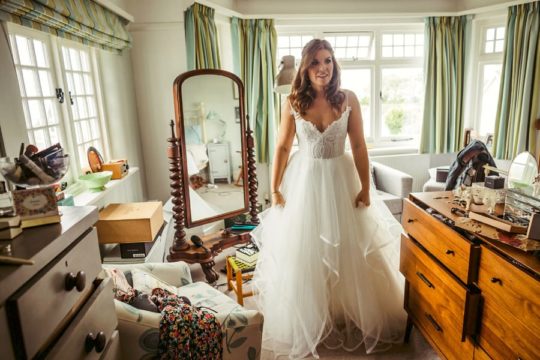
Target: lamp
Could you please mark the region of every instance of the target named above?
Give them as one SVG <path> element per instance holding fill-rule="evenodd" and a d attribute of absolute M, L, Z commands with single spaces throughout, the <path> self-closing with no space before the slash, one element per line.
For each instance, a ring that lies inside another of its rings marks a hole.
<path fill-rule="evenodd" d="M 280 69 L 276 77 L 274 91 L 277 93 L 286 95 L 290 93 L 292 87 L 292 83 L 296 73 L 295 64 L 295 57 L 291 55 L 283 56 L 280 65 Z"/>

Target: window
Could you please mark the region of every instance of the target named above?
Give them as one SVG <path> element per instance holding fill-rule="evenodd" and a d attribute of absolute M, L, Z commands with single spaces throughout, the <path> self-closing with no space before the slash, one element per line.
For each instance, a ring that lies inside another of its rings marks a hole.
<path fill-rule="evenodd" d="M 354 32 L 305 32 L 301 34 L 278 34 L 278 54 L 281 56 L 295 53 L 299 56 L 304 45 L 313 38 L 323 38 L 329 41 L 342 68 L 341 87 L 354 91 L 361 105 L 366 140 L 376 146 L 385 147 L 401 145 L 416 146 L 420 134 L 423 111 L 424 85 L 423 74 L 424 39 L 423 26 L 420 24 L 402 31 L 393 31 L 382 27 Z M 292 43 L 291 38 L 296 38 L 294 47 L 284 47 Z"/>
<path fill-rule="evenodd" d="M 87 166 L 87 148 L 92 145 L 107 154 L 103 139 L 102 120 L 98 95 L 96 88 L 96 75 L 94 70 L 97 66 L 94 59 L 93 49 L 77 44 L 61 40 L 43 33 L 9 24 L 8 28 L 13 57 L 19 82 L 21 97 L 29 139 L 39 150 L 59 142 L 71 156 L 71 176 L 77 175 L 79 169 Z"/>
<path fill-rule="evenodd" d="M 301 58 L 301 53 L 303 48 L 309 41 L 313 39 L 313 35 L 292 35 L 290 36 L 278 36 L 277 60 L 279 64 L 279 62 L 283 56 L 287 55 L 291 55 L 295 57 L 296 64 L 298 64 Z"/>
<path fill-rule="evenodd" d="M 497 107 L 498 102 L 502 68 L 503 51 L 504 45 L 505 27 L 497 25 L 484 25 L 480 24 L 479 45 L 477 49 L 478 66 L 477 67 L 477 93 L 476 118 L 472 124 L 480 136 L 484 136 L 494 133 Z"/>

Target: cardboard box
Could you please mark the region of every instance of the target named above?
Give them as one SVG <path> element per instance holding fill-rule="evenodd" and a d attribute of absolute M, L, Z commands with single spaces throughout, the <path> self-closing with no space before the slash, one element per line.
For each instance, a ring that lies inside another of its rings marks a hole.
<path fill-rule="evenodd" d="M 99 213 L 99 220 L 96 225 L 98 233 L 98 237 L 99 243 L 125 243 L 152 242 L 164 223 L 162 204 L 161 202 L 141 202 L 136 203 L 110 204 Z"/>

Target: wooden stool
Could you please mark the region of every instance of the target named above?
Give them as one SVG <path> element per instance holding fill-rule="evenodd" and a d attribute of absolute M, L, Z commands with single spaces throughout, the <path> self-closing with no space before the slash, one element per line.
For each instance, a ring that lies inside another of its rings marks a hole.
<path fill-rule="evenodd" d="M 253 295 L 255 293 L 253 291 L 243 292 L 243 281 L 251 279 L 254 275 L 250 273 L 248 274 L 242 274 L 242 270 L 247 268 L 246 264 L 236 261 L 236 256 L 228 256 L 226 264 L 227 276 L 227 280 L 228 290 L 234 290 L 237 296 L 237 300 L 238 304 L 243 305 L 243 301 L 244 297 L 248 297 Z M 235 276 L 235 280 L 233 280 L 233 271 Z"/>

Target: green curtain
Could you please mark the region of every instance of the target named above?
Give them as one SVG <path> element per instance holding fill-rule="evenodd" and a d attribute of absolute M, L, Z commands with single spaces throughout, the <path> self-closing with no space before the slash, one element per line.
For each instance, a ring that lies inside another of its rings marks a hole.
<path fill-rule="evenodd" d="M 201 69 L 219 69 L 221 66 L 219 54 L 218 33 L 214 19 L 215 15 L 215 9 L 196 3 L 195 3 L 184 12 L 185 22 L 185 30 L 188 70 Z"/>
<path fill-rule="evenodd" d="M 250 126 L 255 135 L 257 161 L 261 163 L 271 162 L 277 136 L 278 120 L 276 116 L 277 96 L 273 90 L 276 71 L 277 36 L 273 19 L 240 19 L 233 16 L 231 23 L 233 50 L 233 57 L 236 74 L 243 80 L 245 89 L 245 98 L 246 112 L 250 120 Z"/>
<path fill-rule="evenodd" d="M 0 0 L 0 20 L 15 23 L 49 33 L 64 38 L 76 41 L 85 44 L 116 52 L 120 51 L 131 46 L 131 37 L 126 29 L 127 21 L 101 5 L 91 0 Z"/>
<path fill-rule="evenodd" d="M 462 131 L 463 133 L 464 78 L 466 53 L 469 45 L 471 16 L 463 16 L 459 17 L 430 17 L 425 19 L 425 93 L 423 123 L 420 144 L 420 153 L 441 153 L 458 151 L 463 145 Z"/>
<path fill-rule="evenodd" d="M 540 54 L 539 41 L 540 19 L 540 2 L 535 2 L 509 7 L 508 14 L 505 41 L 505 48 L 501 80 L 500 92 L 496 118 L 494 140 L 494 153 L 496 158 L 511 159 L 521 152 L 525 151 L 536 152 L 535 125 L 540 87 Z"/>

